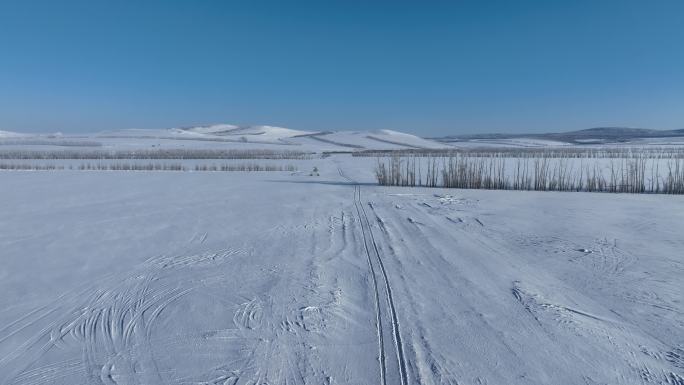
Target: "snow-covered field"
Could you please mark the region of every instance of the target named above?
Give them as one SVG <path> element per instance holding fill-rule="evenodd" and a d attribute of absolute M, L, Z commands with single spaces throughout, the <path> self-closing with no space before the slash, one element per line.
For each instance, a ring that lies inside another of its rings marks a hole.
<path fill-rule="evenodd" d="M 502 191 L 377 187 L 373 173 L 374 159 L 343 154 L 299 160 L 256 160 L 260 163 L 296 164 L 300 172 L 169 172 L 0 171 L 0 384 L 385 384 L 684 384 L 684 196 Z M 424 141 L 386 131 L 373 134 L 337 133 L 322 135 L 323 141 L 297 133 L 249 128 L 266 143 L 176 139 L 155 134 L 90 136 L 82 140 L 101 141 L 104 148 L 196 145 L 226 148 L 276 148 L 339 151 L 369 146 L 426 147 Z M 210 135 L 206 128 L 173 135 Z M 230 126 L 220 131 L 224 138 L 237 128 Z M 320 170 L 320 176 L 308 175 L 313 166 Z"/>

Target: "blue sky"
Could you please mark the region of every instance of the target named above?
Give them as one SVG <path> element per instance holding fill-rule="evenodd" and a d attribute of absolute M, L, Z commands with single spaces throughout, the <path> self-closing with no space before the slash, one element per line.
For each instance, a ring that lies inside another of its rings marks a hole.
<path fill-rule="evenodd" d="M 601 126 L 626 126 L 660 128 L 684 128 L 684 0 L 462 1 L 232 1 L 188 0 L 138 1 L 110 0 L 64 1 L 0 0 L 0 130 L 81 132 L 123 128 L 161 128 L 210 123 L 268 124 L 313 130 L 393 128 L 426 136 L 462 133 L 559 131 Z"/>

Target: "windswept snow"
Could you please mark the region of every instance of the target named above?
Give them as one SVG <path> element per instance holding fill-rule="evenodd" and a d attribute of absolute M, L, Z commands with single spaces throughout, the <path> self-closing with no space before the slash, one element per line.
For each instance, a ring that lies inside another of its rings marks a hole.
<path fill-rule="evenodd" d="M 232 125 L 220 124 L 218 125 L 204 126 L 181 129 L 181 132 L 196 133 L 224 137 L 246 142 L 263 142 L 261 143 L 275 142 L 288 143 L 288 139 L 296 136 L 303 135 L 312 134 L 312 132 L 292 129 L 281 127 L 261 125 L 262 126 L 251 126 L 243 127 Z"/>
<path fill-rule="evenodd" d="M 0 197 L 0 384 L 399 384 L 683 384 L 684 376 L 683 236 L 683 196 L 459 190 L 381 187 L 373 184 L 374 159 L 335 155 L 296 161 L 300 170 L 319 169 L 320 177 L 302 173 L 99 172 L 0 172 Z"/>
<path fill-rule="evenodd" d="M 379 130 L 375 131 L 345 131 L 321 133 L 297 138 L 299 143 L 314 143 L 319 146 L 327 146 L 331 150 L 355 150 L 372 149 L 377 150 L 400 149 L 415 149 L 446 148 L 450 147 L 449 145 L 421 138 L 414 135 L 388 130 Z"/>
<path fill-rule="evenodd" d="M 146 148 L 221 148 L 244 149 L 286 149 L 313 152 L 342 152 L 370 150 L 414 149 L 437 148 L 450 148 L 450 145 L 391 130 L 319 132 L 264 125 L 242 126 L 226 124 L 166 129 L 121 129 L 90 134 L 50 136 L 40 136 L 40 142 L 33 142 L 33 145 L 48 146 L 58 146 L 66 141 L 84 141 L 100 145 L 105 148 L 117 149 Z M 4 132 L 0 138 L 24 138 L 19 134 Z"/>
<path fill-rule="evenodd" d="M 410 134 L 389 130 L 363 131 L 313 132 L 273 126 L 254 126 L 242 127 L 231 125 L 214 125 L 189 128 L 176 130 L 180 133 L 191 134 L 198 134 L 228 138 L 243 142 L 270 143 L 300 145 L 310 148 L 316 148 L 328 150 L 373 149 L 432 148 L 444 148 L 448 145 L 421 138 Z"/>
<path fill-rule="evenodd" d="M 185 128 L 181 128 L 177 131 L 182 131 L 203 134 L 212 134 L 212 135 L 228 133 L 235 130 L 240 128 L 239 126 L 228 124 L 216 124 L 214 125 L 200 126 Z"/>

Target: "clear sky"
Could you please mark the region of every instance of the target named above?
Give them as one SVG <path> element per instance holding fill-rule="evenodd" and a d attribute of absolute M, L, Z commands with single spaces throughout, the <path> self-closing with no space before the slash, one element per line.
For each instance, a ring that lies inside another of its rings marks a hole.
<path fill-rule="evenodd" d="M 601 126 L 625 126 L 669 129 L 684 128 L 684 0 L 398 1 L 344 0 L 338 1 L 82 0 L 0 0 L 0 130 L 81 132 L 123 128 L 162 128 L 211 123 L 266 124 L 313 130 L 391 128 L 426 136 L 462 133 L 560 131 Z"/>

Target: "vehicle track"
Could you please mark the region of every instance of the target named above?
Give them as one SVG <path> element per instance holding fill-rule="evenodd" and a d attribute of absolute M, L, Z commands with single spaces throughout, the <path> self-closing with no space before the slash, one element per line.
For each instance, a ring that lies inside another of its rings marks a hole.
<path fill-rule="evenodd" d="M 383 332 L 383 312 L 380 307 L 380 290 L 375 270 L 379 270 L 386 295 L 387 304 L 389 311 L 389 324 L 391 324 L 392 331 L 391 335 L 394 343 L 396 356 L 396 364 L 401 385 L 408 385 L 408 378 L 403 347 L 396 309 L 394 302 L 390 281 L 375 239 L 372 230 L 371 226 L 361 199 L 361 186 L 354 180 L 345 175 L 341 168 L 338 167 L 338 171 L 341 177 L 354 184 L 354 195 L 353 199 L 359 221 L 361 228 L 364 241 L 364 245 L 373 282 L 376 310 L 380 360 L 381 384 L 387 385 L 388 369 L 387 354 L 385 350 L 385 346 Z M 374 266 L 377 265 L 379 269 Z"/>

